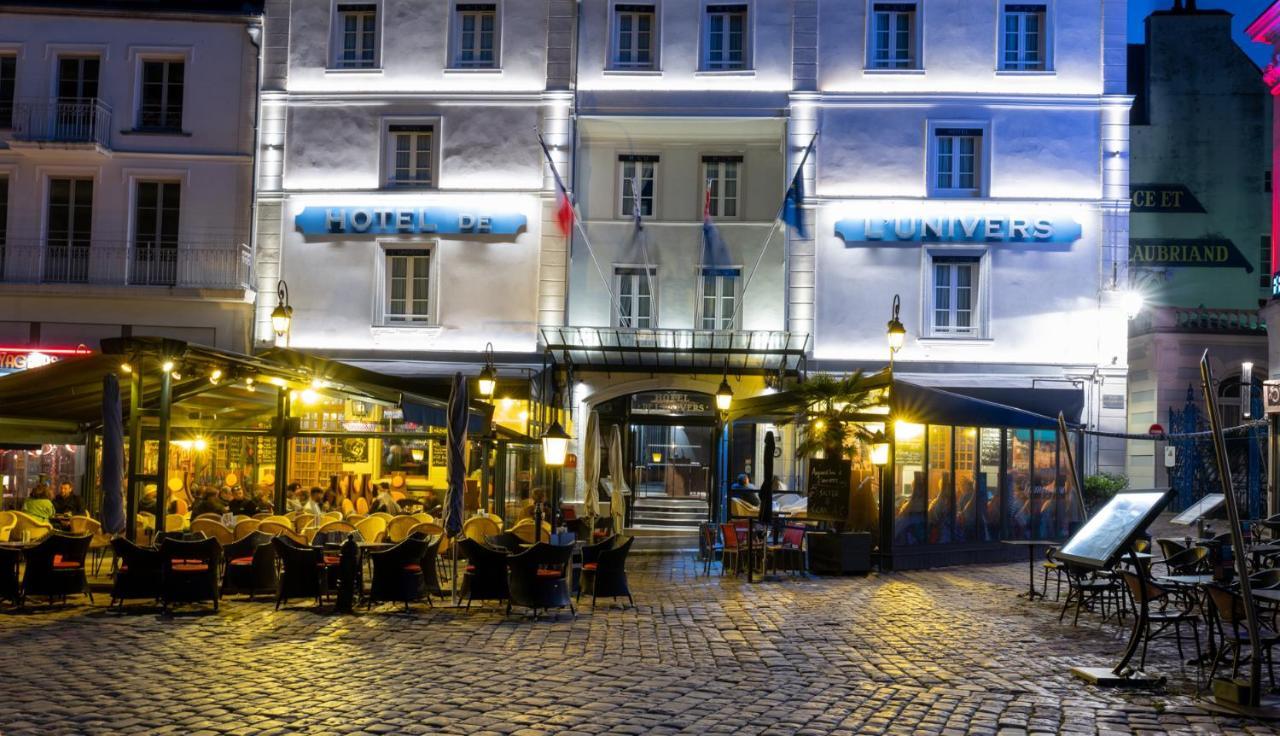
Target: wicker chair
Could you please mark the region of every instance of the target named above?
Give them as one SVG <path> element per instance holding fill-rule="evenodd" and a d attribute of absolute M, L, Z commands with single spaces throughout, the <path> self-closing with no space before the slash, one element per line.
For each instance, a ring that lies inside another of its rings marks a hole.
<path fill-rule="evenodd" d="M 457 542 L 459 555 L 465 557 L 467 563 L 462 579 L 461 592 L 467 599 L 467 610 L 474 600 L 487 600 L 504 601 L 509 598 L 506 562 L 508 557 L 505 552 L 488 547 L 473 540 L 464 538 Z"/>
<path fill-rule="evenodd" d="M 225 565 L 223 579 L 223 592 L 248 593 L 251 602 L 257 592 L 275 591 L 278 581 L 276 552 L 269 535 L 256 531 L 224 548 Z"/>
<path fill-rule="evenodd" d="M 92 560 L 93 574 L 98 575 L 105 557 L 105 552 L 110 547 L 112 536 L 103 532 L 101 523 L 96 520 L 86 516 L 73 516 L 69 523 L 70 532 L 75 535 L 88 534 L 93 537 L 89 547 L 89 553 Z"/>
<path fill-rule="evenodd" d="M 161 557 L 158 550 L 149 546 L 140 546 L 126 539 L 119 537 L 111 541 L 116 564 L 111 595 L 113 606 L 118 602 L 119 610 L 123 611 L 124 603 L 127 599 L 147 598 L 153 602 L 158 601 L 161 595 Z"/>
<path fill-rule="evenodd" d="M 356 529 L 366 541 L 373 543 L 382 542 L 386 535 L 387 522 L 379 517 L 373 517 L 371 516 L 354 523 Z"/>
<path fill-rule="evenodd" d="M 262 521 L 257 530 L 272 536 L 282 536 L 287 538 L 299 545 L 306 546 L 306 540 L 304 536 L 295 531 L 291 526 L 273 521 Z"/>
<path fill-rule="evenodd" d="M 541 533 L 535 540 L 535 529 L 533 519 L 523 519 L 518 522 L 508 531 L 518 537 L 524 542 L 530 544 L 541 541 L 549 541 L 552 530 L 550 523 L 543 520 L 541 527 Z"/>
<path fill-rule="evenodd" d="M 539 543 L 519 554 L 507 557 L 509 595 L 507 609 L 508 615 L 513 605 L 529 608 L 536 618 L 539 610 L 568 607 L 576 617 L 576 612 L 570 597 L 567 577 L 570 559 L 573 553 L 573 545 L 556 545 Z"/>
<path fill-rule="evenodd" d="M 252 518 L 247 518 L 237 522 L 233 531 L 233 535 L 234 541 L 238 541 L 257 531 L 261 523 L 260 519 Z"/>
<path fill-rule="evenodd" d="M 314 597 L 318 606 L 328 591 L 325 557 L 322 550 L 301 545 L 282 535 L 274 537 L 272 542 L 281 563 L 276 605 L 277 610 L 291 598 L 302 597 Z"/>
<path fill-rule="evenodd" d="M 215 612 L 219 606 L 219 573 L 222 557 L 222 544 L 215 538 L 190 540 L 167 537 L 160 541 L 162 602 L 167 613 L 175 603 L 194 603 L 210 601 Z"/>
<path fill-rule="evenodd" d="M 405 539 L 389 549 L 373 552 L 369 555 L 373 570 L 370 592 L 366 600 L 366 607 L 371 607 L 374 602 L 381 601 L 403 602 L 407 613 L 411 604 L 423 598 L 425 580 L 422 565 L 423 559 L 431 545 L 427 539 L 410 537 Z"/>
<path fill-rule="evenodd" d="M 15 520 L 15 524 L 10 531 L 9 539 L 13 541 L 26 542 L 37 542 L 54 531 L 51 524 L 40 520 L 30 515 L 20 511 L 12 511 Z"/>
<path fill-rule="evenodd" d="M 386 540 L 395 543 L 399 542 L 407 538 L 410 530 L 420 522 L 412 516 L 406 515 L 402 515 L 392 518 L 388 524 L 386 535 Z"/>
<path fill-rule="evenodd" d="M 487 517 L 472 517 L 464 522 L 462 529 L 462 533 L 465 537 L 482 543 L 490 536 L 501 534 L 501 529 L 500 525 Z"/>
<path fill-rule="evenodd" d="M 86 594 L 92 603 L 92 594 L 88 585 L 85 563 L 92 535 L 69 535 L 56 532 L 46 536 L 34 547 L 25 551 L 26 568 L 24 573 L 19 606 L 29 596 L 47 596 L 51 606 L 55 598 L 65 601 L 69 594 Z"/>
<path fill-rule="evenodd" d="M 17 606 L 21 601 L 21 582 L 19 574 L 22 554 L 18 548 L 0 547 L 0 600 L 8 600 Z"/>
<path fill-rule="evenodd" d="M 10 541 L 10 534 L 17 523 L 17 518 L 14 512 L 4 511 L 0 511 L 0 542 Z"/>
<path fill-rule="evenodd" d="M 222 524 L 220 520 L 207 518 L 206 514 L 191 522 L 190 531 L 194 533 L 201 533 L 210 538 L 216 539 L 224 546 L 232 543 L 236 539 L 233 530 Z"/>

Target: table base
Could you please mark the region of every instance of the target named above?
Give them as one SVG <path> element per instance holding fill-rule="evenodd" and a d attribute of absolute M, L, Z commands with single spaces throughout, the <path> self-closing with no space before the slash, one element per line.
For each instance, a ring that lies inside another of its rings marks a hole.
<path fill-rule="evenodd" d="M 1153 675 L 1137 670 L 1132 671 L 1123 675 L 1116 675 L 1111 667 L 1073 667 L 1070 672 L 1076 677 L 1088 683 L 1102 687 L 1122 687 L 1155 688 L 1165 685 L 1166 677 Z"/>

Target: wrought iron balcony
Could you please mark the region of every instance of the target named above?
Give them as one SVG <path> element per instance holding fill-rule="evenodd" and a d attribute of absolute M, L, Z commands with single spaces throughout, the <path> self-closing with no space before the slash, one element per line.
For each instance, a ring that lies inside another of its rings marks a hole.
<path fill-rule="evenodd" d="M 20 100 L 14 104 L 12 118 L 13 142 L 34 144 L 93 145 L 108 148 L 110 142 L 111 108 L 99 98 L 58 98 L 54 99 Z"/>
<path fill-rule="evenodd" d="M 1209 334 L 1266 335 L 1266 324 L 1258 310 L 1167 307 L 1147 307 L 1130 324 L 1130 335 L 1139 335 L 1162 332 Z"/>
<path fill-rule="evenodd" d="M 0 246 L 0 282 L 8 283 L 154 286 L 188 288 L 245 289 L 252 286 L 252 253 L 247 245 L 230 241 L 223 243 L 153 243 L 145 244 L 95 241 L 89 242 L 8 243 Z"/>

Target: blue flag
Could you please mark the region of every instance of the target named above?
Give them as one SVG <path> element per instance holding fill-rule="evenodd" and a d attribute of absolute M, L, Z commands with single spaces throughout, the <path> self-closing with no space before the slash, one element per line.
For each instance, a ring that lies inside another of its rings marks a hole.
<path fill-rule="evenodd" d="M 803 164 L 798 168 L 786 195 L 783 206 L 782 217 L 783 222 L 794 230 L 797 236 L 801 238 L 808 238 L 807 230 L 805 226 L 803 212 L 804 193 L 803 176 Z"/>
<path fill-rule="evenodd" d="M 713 221 L 710 209 L 712 183 L 709 179 L 705 188 L 704 211 L 702 265 L 704 272 L 718 274 L 722 272 L 726 273 L 731 261 L 728 248 Z"/>

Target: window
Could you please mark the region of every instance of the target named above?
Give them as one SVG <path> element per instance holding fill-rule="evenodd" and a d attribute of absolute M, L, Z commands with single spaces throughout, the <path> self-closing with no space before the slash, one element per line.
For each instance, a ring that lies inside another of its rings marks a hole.
<path fill-rule="evenodd" d="M 656 274 L 653 269 L 615 267 L 615 281 L 618 300 L 618 310 L 615 318 L 617 327 L 627 328 L 650 329 L 656 325 L 656 315 L 655 302 L 652 289 L 656 287 Z"/>
<path fill-rule="evenodd" d="M 0 129 L 10 128 L 12 124 L 16 85 L 16 56 L 0 56 Z"/>
<path fill-rule="evenodd" d="M 137 184 L 136 193 L 134 225 L 134 256 L 131 283 L 173 285 L 176 280 L 178 239 L 181 193 L 181 185 L 177 182 L 144 181 Z"/>
<path fill-rule="evenodd" d="M 747 19 L 747 4 L 708 4 L 705 13 L 705 70 L 742 70 L 747 68 Z"/>
<path fill-rule="evenodd" d="M 612 64 L 615 69 L 655 69 L 655 27 L 656 17 L 655 6 L 651 4 L 616 4 L 614 8 L 614 26 Z"/>
<path fill-rule="evenodd" d="M 92 238 L 92 206 L 94 183 L 92 179 L 58 178 L 50 180 L 47 207 L 47 234 L 44 273 L 45 280 L 56 282 L 83 282 L 88 280 L 89 249 Z"/>
<path fill-rule="evenodd" d="M 1268 234 L 1261 237 L 1259 257 L 1260 270 L 1259 279 L 1259 287 L 1266 289 L 1270 289 L 1272 285 L 1273 266 L 1271 238 Z"/>
<path fill-rule="evenodd" d="M 737 312 L 741 273 L 739 269 L 703 269 L 702 273 L 700 315 L 699 322 L 700 328 L 704 330 L 731 330 L 736 328 L 739 320 Z"/>
<path fill-rule="evenodd" d="M 60 103 L 67 104 L 92 101 L 97 98 L 100 63 L 98 57 L 59 57 L 57 93 Z"/>
<path fill-rule="evenodd" d="M 1046 6 L 1042 4 L 1019 4 L 1009 3 L 1004 5 L 1001 35 L 1001 69 L 1012 71 L 1042 71 L 1046 69 Z"/>
<path fill-rule="evenodd" d="M 654 213 L 655 172 L 659 158 L 654 156 L 624 155 L 619 157 L 620 195 L 620 204 L 619 211 L 624 218 L 639 217 L 652 217 Z"/>
<path fill-rule="evenodd" d="M 434 186 L 433 172 L 434 154 L 434 126 L 426 124 L 393 124 L 388 126 L 389 141 L 387 146 L 389 155 L 388 169 L 390 174 L 388 184 L 392 186 L 430 187 Z"/>
<path fill-rule="evenodd" d="M 336 46 L 334 66 L 338 68 L 351 69 L 368 69 L 375 68 L 377 63 L 376 51 L 377 45 L 377 5 L 373 3 L 362 4 L 340 4 L 336 6 L 335 36 Z"/>
<path fill-rule="evenodd" d="M 384 321 L 388 323 L 426 323 L 431 321 L 430 299 L 431 295 L 431 250 L 414 249 L 410 250 L 386 250 L 386 275 Z"/>
<path fill-rule="evenodd" d="M 981 184 L 980 169 L 982 133 L 981 129 L 939 127 L 934 130 L 934 191 L 941 194 L 978 196 Z"/>
<path fill-rule="evenodd" d="M 146 61 L 142 63 L 141 102 L 138 117 L 138 126 L 143 129 L 182 130 L 184 74 L 184 61 Z"/>
<path fill-rule="evenodd" d="M 490 3 L 460 3 L 455 6 L 453 27 L 454 35 L 454 66 L 460 68 L 497 68 L 497 5 Z"/>
<path fill-rule="evenodd" d="M 931 259 L 932 265 L 932 318 L 931 331 L 934 336 L 978 336 L 978 286 L 980 259 L 975 257 L 948 257 L 936 256 Z"/>
<path fill-rule="evenodd" d="M 708 202 L 709 212 L 712 217 L 738 218 L 739 212 L 740 174 L 743 160 L 741 156 L 703 156 L 703 179 L 709 195 Z"/>
<path fill-rule="evenodd" d="M 918 59 L 916 39 L 917 30 L 916 7 L 915 2 L 899 3 L 876 2 L 873 7 L 870 29 L 870 52 L 868 66 L 875 69 L 918 69 Z"/>

